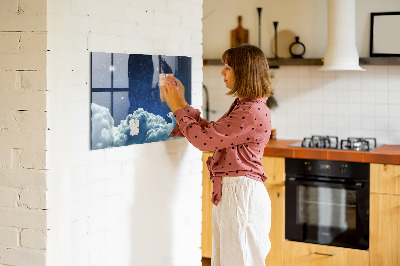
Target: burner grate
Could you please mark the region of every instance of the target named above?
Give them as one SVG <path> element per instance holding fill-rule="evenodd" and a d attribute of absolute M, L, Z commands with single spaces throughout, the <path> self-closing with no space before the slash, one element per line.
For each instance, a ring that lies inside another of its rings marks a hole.
<path fill-rule="evenodd" d="M 302 147 L 313 148 L 323 148 L 338 149 L 338 137 L 334 136 L 322 136 L 314 135 L 310 138 L 304 138 L 302 142 Z"/>
<path fill-rule="evenodd" d="M 345 139 L 341 140 L 341 149 L 348 150 L 364 151 L 368 151 L 372 149 L 375 149 L 377 146 L 376 138 L 347 138 L 349 139 Z"/>
<path fill-rule="evenodd" d="M 337 149 L 348 150 L 363 151 L 369 151 L 377 148 L 376 138 L 349 137 L 349 138 L 340 140 L 340 144 L 337 136 L 312 135 L 314 136 L 303 138 L 302 142 L 294 145 L 293 146 L 308 148 L 314 148 Z"/>

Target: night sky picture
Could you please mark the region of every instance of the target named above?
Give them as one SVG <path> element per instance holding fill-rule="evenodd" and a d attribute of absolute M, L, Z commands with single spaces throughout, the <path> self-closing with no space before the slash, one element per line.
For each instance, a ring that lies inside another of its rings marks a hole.
<path fill-rule="evenodd" d="M 160 93 L 159 84 L 165 74 L 172 74 L 181 81 L 185 88 L 185 97 L 188 103 L 191 104 L 191 57 L 173 56 L 92 52 L 91 57 L 91 150 L 162 141 L 170 139 L 168 136 L 177 123 Z"/>

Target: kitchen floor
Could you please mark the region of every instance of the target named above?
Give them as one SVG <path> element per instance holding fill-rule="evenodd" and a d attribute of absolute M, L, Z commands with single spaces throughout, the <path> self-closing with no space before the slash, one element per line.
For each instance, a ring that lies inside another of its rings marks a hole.
<path fill-rule="evenodd" d="M 211 259 L 209 258 L 204 258 L 203 256 L 202 261 L 202 266 L 211 266 Z"/>

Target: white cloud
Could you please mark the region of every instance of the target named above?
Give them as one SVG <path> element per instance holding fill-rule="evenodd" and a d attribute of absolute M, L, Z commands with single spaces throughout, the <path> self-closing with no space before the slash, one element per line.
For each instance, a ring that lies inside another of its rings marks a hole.
<path fill-rule="evenodd" d="M 92 144 L 92 149 L 101 149 L 106 148 L 112 146 L 113 137 L 112 133 L 114 121 L 107 107 L 100 106 L 93 103 L 91 105 L 92 119 L 91 117 L 92 123 L 92 140 L 91 138 Z"/>
<path fill-rule="evenodd" d="M 118 127 L 113 126 L 113 120 L 107 108 L 92 103 L 92 149 L 100 149 L 115 146 L 115 147 L 135 144 L 139 144 L 162 141 L 169 139 L 168 136 L 177 123 L 173 116 L 172 111 L 166 115 L 172 120 L 172 123 L 168 123 L 163 117 L 148 112 L 140 108 L 133 113 L 128 115 L 124 121 L 123 119 Z M 135 123 L 139 125 L 139 133 L 133 136 L 130 134 L 131 130 L 130 123 L 131 119 L 135 119 Z"/>

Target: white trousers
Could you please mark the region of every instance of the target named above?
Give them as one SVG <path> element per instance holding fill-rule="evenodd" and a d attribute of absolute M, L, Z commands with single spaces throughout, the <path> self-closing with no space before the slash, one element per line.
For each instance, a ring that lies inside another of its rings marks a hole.
<path fill-rule="evenodd" d="M 271 202 L 267 191 L 263 183 L 244 176 L 238 177 L 222 177 L 222 195 L 221 200 L 217 206 L 213 205 L 212 216 L 213 231 L 212 244 L 212 257 L 211 262 L 212 266 L 261 266 L 265 265 L 265 259 L 271 247 L 269 236 L 271 221 Z"/>

